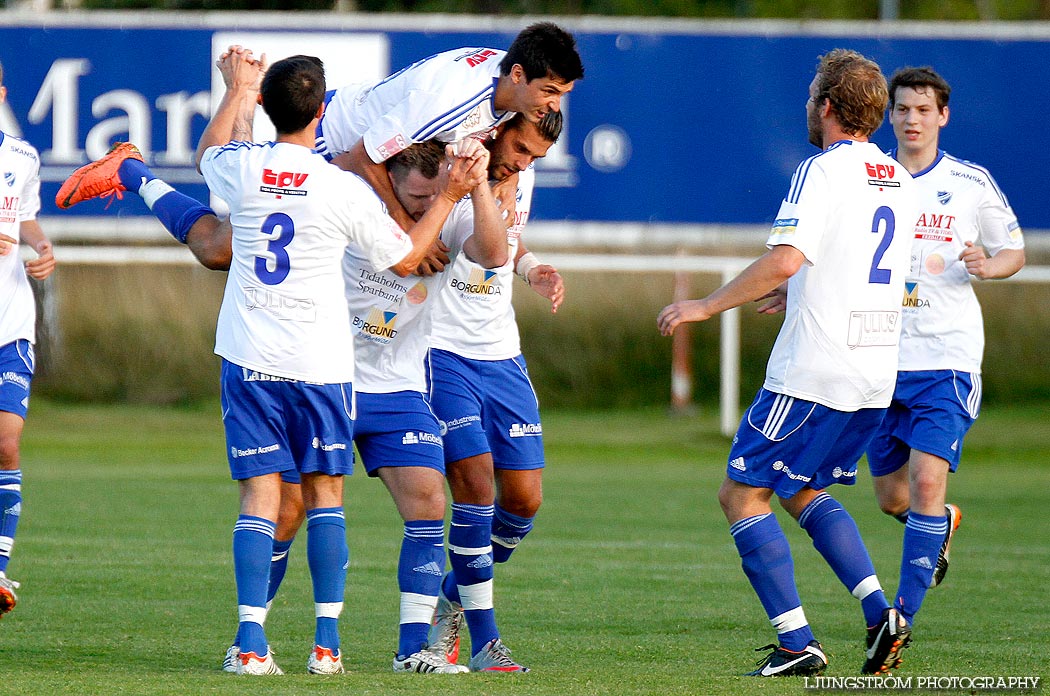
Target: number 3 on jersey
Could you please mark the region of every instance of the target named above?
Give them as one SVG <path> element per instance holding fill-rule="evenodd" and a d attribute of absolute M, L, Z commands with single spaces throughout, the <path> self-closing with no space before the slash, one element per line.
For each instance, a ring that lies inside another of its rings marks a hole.
<path fill-rule="evenodd" d="M 891 280 L 891 270 L 880 268 L 879 264 L 890 245 L 894 236 L 895 218 L 893 210 L 886 206 L 880 206 L 875 212 L 873 219 L 871 233 L 879 234 L 881 223 L 885 223 L 882 238 L 873 257 L 869 277 L 869 284 L 889 284 Z"/>
<path fill-rule="evenodd" d="M 285 248 L 291 243 L 295 233 L 293 220 L 285 213 L 273 213 L 266 218 L 261 228 L 262 234 L 271 238 L 267 246 L 267 254 L 255 256 L 255 273 L 262 283 L 269 285 L 276 285 L 285 280 L 290 271 L 290 258 Z M 273 269 L 269 269 L 272 263 Z"/>

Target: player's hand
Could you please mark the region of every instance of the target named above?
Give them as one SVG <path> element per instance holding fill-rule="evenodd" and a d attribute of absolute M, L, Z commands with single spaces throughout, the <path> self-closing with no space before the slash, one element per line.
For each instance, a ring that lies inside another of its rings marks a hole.
<path fill-rule="evenodd" d="M 487 171 L 489 155 L 488 151 L 482 148 L 475 158 L 464 158 L 458 157 L 453 160 L 448 171 L 448 176 L 445 187 L 445 195 L 454 202 L 458 201 L 480 185 L 487 184 Z"/>
<path fill-rule="evenodd" d="M 989 277 L 988 258 L 983 247 L 975 245 L 973 242 L 967 241 L 963 250 L 959 256 L 959 260 L 965 264 L 966 269 L 969 274 L 983 280 Z"/>
<path fill-rule="evenodd" d="M 261 82 L 268 66 L 265 53 L 256 61 L 251 50 L 238 45 L 232 45 L 220 57 L 216 63 L 228 91 L 241 91 L 257 93 L 261 90 Z"/>
<path fill-rule="evenodd" d="M 657 317 L 658 328 L 663 336 L 671 336 L 678 325 L 684 322 L 696 322 L 708 320 L 713 315 L 706 310 L 704 300 L 687 300 L 674 303 L 664 308 Z"/>
<path fill-rule="evenodd" d="M 415 275 L 426 277 L 434 275 L 444 270 L 450 259 L 448 255 L 450 248 L 438 238 L 426 254 L 415 271 Z"/>
<path fill-rule="evenodd" d="M 17 240 L 4 234 L 0 233 L 0 256 L 4 256 L 11 252 L 17 243 Z"/>
<path fill-rule="evenodd" d="M 551 312 L 555 314 L 563 301 L 565 292 L 563 279 L 555 268 L 546 264 L 541 264 L 529 270 L 529 284 L 534 291 L 551 302 Z"/>
<path fill-rule="evenodd" d="M 52 272 L 56 266 L 56 262 L 53 252 L 53 247 L 50 241 L 44 240 L 38 242 L 35 248 L 38 258 L 26 262 L 25 269 L 28 275 L 36 280 L 45 280 Z"/>
<path fill-rule="evenodd" d="M 493 195 L 497 202 L 501 218 L 508 229 L 514 225 L 516 220 L 516 209 L 518 176 L 516 172 L 515 174 L 496 183 L 492 187 Z"/>
<path fill-rule="evenodd" d="M 470 159 L 475 159 L 480 156 L 482 151 L 487 152 L 482 140 L 472 136 L 468 136 L 458 141 L 450 144 L 446 148 L 446 155 L 451 159 L 457 158 Z"/>
<path fill-rule="evenodd" d="M 771 315 L 786 311 L 787 301 L 787 284 L 782 285 L 756 300 L 757 301 L 768 300 L 757 309 L 758 313 Z"/>

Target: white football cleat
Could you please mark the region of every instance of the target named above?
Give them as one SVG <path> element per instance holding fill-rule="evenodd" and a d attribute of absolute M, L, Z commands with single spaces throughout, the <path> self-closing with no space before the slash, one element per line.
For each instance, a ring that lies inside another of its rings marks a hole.
<path fill-rule="evenodd" d="M 424 649 L 406 657 L 395 657 L 393 664 L 393 672 L 398 673 L 410 672 L 421 673 L 453 674 L 470 672 L 467 667 L 449 662 L 444 654 L 426 649 Z"/>
<path fill-rule="evenodd" d="M 230 646 L 226 652 L 222 665 L 222 671 L 230 673 L 236 673 L 239 660 L 240 651 L 238 645 L 235 644 Z"/>
<path fill-rule="evenodd" d="M 307 673 L 314 674 L 326 675 L 335 674 L 344 674 L 345 670 L 341 661 L 341 655 L 335 655 L 330 649 L 315 645 L 307 661 Z"/>
<path fill-rule="evenodd" d="M 283 675 L 283 671 L 277 666 L 273 658 L 272 651 L 268 651 L 264 657 L 259 657 L 255 652 L 240 653 L 238 657 L 236 672 L 239 675 L 252 675 L 256 676 L 269 675 Z"/>

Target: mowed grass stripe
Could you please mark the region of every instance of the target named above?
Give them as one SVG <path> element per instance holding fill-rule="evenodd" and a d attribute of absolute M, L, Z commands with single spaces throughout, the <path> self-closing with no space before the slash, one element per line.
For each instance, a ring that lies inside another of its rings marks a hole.
<path fill-rule="evenodd" d="M 545 502 L 535 531 L 507 565 L 497 568 L 497 611 L 504 638 L 532 674 L 441 677 L 391 674 L 397 617 L 396 561 L 401 523 L 382 484 L 359 474 L 347 481 L 347 518 L 351 560 L 342 634 L 350 675 L 320 680 L 303 672 L 314 631 L 304 535 L 293 546 L 290 570 L 266 625 L 285 678 L 242 681 L 217 671 L 236 624 L 230 537 L 238 496 L 228 474 L 217 405 L 191 409 L 68 405 L 34 402 L 24 439 L 25 505 L 10 575 L 23 582 L 20 606 L 0 623 L 0 692 L 7 694 L 123 693 L 134 694 L 238 693 L 471 694 L 799 694 L 802 680 L 760 681 L 738 677 L 763 655 L 752 650 L 775 639 L 747 582 L 714 496 L 723 476 L 728 442 L 717 433 L 716 413 L 682 420 L 657 411 L 545 414 L 549 468 L 545 476 Z M 968 440 L 961 473 L 951 478 L 949 497 L 963 507 L 964 518 L 945 585 L 929 592 L 900 675 L 1037 675 L 1046 668 L 1043 653 L 1050 614 L 1042 595 L 1050 536 L 1045 511 L 1050 485 L 1045 408 L 991 410 L 981 417 Z M 858 606 L 814 552 L 805 534 L 781 511 L 778 516 L 792 543 L 799 586 L 808 617 L 831 659 L 828 675 L 856 675 L 862 660 L 863 627 Z M 856 486 L 831 489 L 858 521 L 888 595 L 895 590 L 902 525 L 878 512 L 863 468 Z"/>

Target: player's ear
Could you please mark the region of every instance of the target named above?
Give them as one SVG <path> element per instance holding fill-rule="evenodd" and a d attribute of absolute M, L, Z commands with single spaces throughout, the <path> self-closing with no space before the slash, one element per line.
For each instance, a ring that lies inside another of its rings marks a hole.
<path fill-rule="evenodd" d="M 939 122 L 939 126 L 944 127 L 948 123 L 950 115 L 949 106 L 945 105 L 941 112 Z"/>
<path fill-rule="evenodd" d="M 527 81 L 524 69 L 521 64 L 516 63 L 511 67 L 510 75 L 514 84 L 519 84 Z"/>

